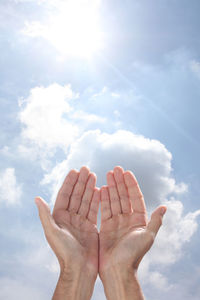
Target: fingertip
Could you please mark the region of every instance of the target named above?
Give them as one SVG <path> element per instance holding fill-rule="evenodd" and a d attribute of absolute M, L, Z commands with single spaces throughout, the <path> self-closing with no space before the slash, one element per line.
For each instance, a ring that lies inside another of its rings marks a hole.
<path fill-rule="evenodd" d="M 112 175 L 113 175 L 113 171 L 111 170 L 109 171 L 108 171 L 106 175 L 107 175 L 107 178 Z"/>
<path fill-rule="evenodd" d="M 94 197 L 98 197 L 100 194 L 100 189 L 95 187 L 94 192 Z"/>
<path fill-rule="evenodd" d="M 84 171 L 82 170 L 89 172 L 90 172 L 90 168 L 87 166 L 85 165 L 81 167 L 80 171 Z"/>
<path fill-rule="evenodd" d="M 123 168 L 119 166 L 117 166 L 114 168 L 114 172 L 113 176 L 114 174 L 114 178 L 116 182 L 117 183 L 124 182 L 123 176 L 124 172 Z"/>
<path fill-rule="evenodd" d="M 107 186 L 106 185 L 102 185 L 100 189 L 101 189 L 101 190 L 106 188 Z"/>
<path fill-rule="evenodd" d="M 107 187 L 108 186 L 104 185 L 100 188 L 100 191 L 101 193 L 105 191 L 107 191 Z"/>
<path fill-rule="evenodd" d="M 37 205 L 37 207 L 40 202 L 40 197 L 38 196 L 36 196 L 34 200 L 36 205 Z"/>
<path fill-rule="evenodd" d="M 75 169 L 71 169 L 73 170 L 70 170 L 68 174 L 71 176 L 76 176 L 79 172 L 79 171 Z"/>
<path fill-rule="evenodd" d="M 125 179 L 129 177 L 130 176 L 130 172 L 132 172 L 128 170 L 127 172 L 127 169 L 124 173 L 124 177 Z"/>
<path fill-rule="evenodd" d="M 95 187 L 94 190 L 94 194 L 99 195 L 100 195 L 100 188 L 99 187 Z"/>
<path fill-rule="evenodd" d="M 136 185 L 137 184 L 137 180 L 136 177 L 132 171 L 128 170 L 124 172 L 124 179 L 126 184 L 133 184 L 133 181 Z"/>
<path fill-rule="evenodd" d="M 163 206 L 161 207 L 160 208 L 160 212 L 161 216 L 164 216 L 167 210 L 167 206 Z"/>
<path fill-rule="evenodd" d="M 114 172 L 122 172 L 120 171 L 124 172 L 124 169 L 120 166 L 119 165 L 114 167 Z"/>
<path fill-rule="evenodd" d="M 135 177 L 132 171 L 130 170 L 126 170 L 124 173 L 124 175 L 129 176 L 134 176 Z"/>
<path fill-rule="evenodd" d="M 96 183 L 97 178 L 96 174 L 93 172 L 90 173 L 90 178 L 93 178 L 95 181 Z"/>
<path fill-rule="evenodd" d="M 51 211 L 48 203 L 41 197 L 37 196 L 36 198 L 35 196 L 35 202 L 38 208 L 39 209 L 43 211 L 43 210 L 47 210 L 50 214 L 50 210 Z"/>

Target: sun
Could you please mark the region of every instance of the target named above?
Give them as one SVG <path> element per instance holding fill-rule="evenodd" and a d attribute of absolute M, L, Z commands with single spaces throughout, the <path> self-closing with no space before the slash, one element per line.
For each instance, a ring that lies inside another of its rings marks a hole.
<path fill-rule="evenodd" d="M 35 22 L 34 26 L 28 28 L 27 31 L 29 35 L 42 37 L 49 41 L 58 51 L 64 55 L 71 55 L 76 56 L 89 57 L 102 48 L 103 44 L 102 33 L 100 27 L 100 17 L 98 12 L 99 4 L 98 0 L 70 0 L 64 1 L 49 15 L 48 21 L 42 24 L 37 22 Z"/>

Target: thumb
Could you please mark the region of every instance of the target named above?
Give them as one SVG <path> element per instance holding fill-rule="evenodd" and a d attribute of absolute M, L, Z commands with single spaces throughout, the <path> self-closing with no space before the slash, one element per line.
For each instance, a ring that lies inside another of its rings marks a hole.
<path fill-rule="evenodd" d="M 51 231 L 54 224 L 55 223 L 52 217 L 51 212 L 49 206 L 46 202 L 45 200 L 40 197 L 36 197 L 35 200 L 35 202 L 37 206 L 40 219 L 41 222 L 45 233 L 49 233 Z"/>
<path fill-rule="evenodd" d="M 167 208 L 166 206 L 161 206 L 157 208 L 156 208 L 154 212 L 152 213 L 150 221 L 147 226 L 147 230 L 148 230 L 154 234 L 156 237 L 156 235 L 162 224 L 163 217 L 166 212 Z"/>

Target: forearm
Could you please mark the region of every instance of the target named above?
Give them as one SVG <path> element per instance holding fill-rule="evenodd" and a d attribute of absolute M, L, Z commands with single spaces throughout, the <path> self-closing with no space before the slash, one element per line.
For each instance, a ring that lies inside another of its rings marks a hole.
<path fill-rule="evenodd" d="M 91 299 L 91 298 L 93 291 L 96 278 L 94 275 L 90 274 L 87 270 L 83 269 L 78 272 L 72 273 L 74 272 L 66 271 L 68 272 L 64 271 L 61 272 L 52 300 L 87 300 Z"/>
<path fill-rule="evenodd" d="M 134 271 L 122 270 L 118 268 L 113 267 L 111 271 L 110 269 L 106 271 L 100 276 L 103 284 L 105 293 L 107 300 L 144 300 L 144 296 L 137 278 L 137 273 L 134 273 Z"/>

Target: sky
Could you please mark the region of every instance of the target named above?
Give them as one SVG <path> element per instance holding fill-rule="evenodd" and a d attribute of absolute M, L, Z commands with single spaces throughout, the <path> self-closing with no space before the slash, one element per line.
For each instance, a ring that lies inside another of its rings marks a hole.
<path fill-rule="evenodd" d="M 139 269 L 139 277 L 146 299 L 163 300 L 174 299 L 179 300 L 200 299 L 200 261 L 200 204 L 200 165 L 199 161 L 200 143 L 199 129 L 200 125 L 200 71 L 199 0 L 122 0 L 34 0 L 0 0 L 0 7 L 0 241 L 0 299 L 15 300 L 17 294 L 22 300 L 29 299 L 47 300 L 51 298 L 56 285 L 59 273 L 58 263 L 44 236 L 34 201 L 35 196 L 42 196 L 52 208 L 59 188 L 69 170 L 86 165 L 97 175 L 97 187 L 106 184 L 106 173 L 117 165 L 134 173 L 143 192 L 149 215 L 158 205 L 165 204 L 168 209 L 154 245 L 144 258 Z M 97 277 L 92 300 L 106 300 L 101 282 Z"/>

